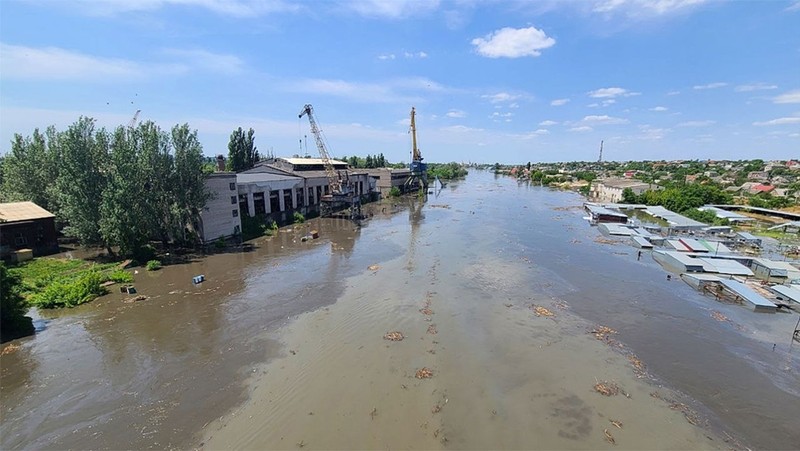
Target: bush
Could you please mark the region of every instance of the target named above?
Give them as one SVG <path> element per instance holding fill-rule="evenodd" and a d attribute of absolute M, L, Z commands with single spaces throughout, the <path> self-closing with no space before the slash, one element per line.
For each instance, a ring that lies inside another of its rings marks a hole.
<path fill-rule="evenodd" d="M 305 218 L 302 214 L 298 212 L 294 212 L 293 216 L 295 225 L 296 224 L 300 223 L 304 223 L 305 222 Z"/>
<path fill-rule="evenodd" d="M 16 274 L 8 272 L 4 263 L 0 260 L 0 341 L 5 341 L 34 333 L 34 329 L 31 318 L 25 316 L 28 306 L 24 298 L 20 293 L 21 283 L 21 278 Z"/>
<path fill-rule="evenodd" d="M 221 250 L 225 248 L 226 246 L 225 238 L 222 236 L 221 236 L 215 241 L 214 245 L 216 249 Z"/>
<path fill-rule="evenodd" d="M 401 194 L 401 192 L 398 187 L 391 187 L 389 194 L 390 197 L 399 197 Z"/>
<path fill-rule="evenodd" d="M 108 280 L 118 283 L 131 283 L 134 279 L 132 274 L 126 271 L 122 270 L 116 270 L 111 272 L 107 276 Z"/>
<path fill-rule="evenodd" d="M 84 273 L 72 280 L 60 280 L 53 283 L 46 287 L 43 291 L 33 294 L 28 300 L 33 304 L 42 308 L 69 307 L 73 307 L 90 301 L 101 295 L 106 293 L 106 289 L 100 285 L 105 280 L 101 272 L 92 270 Z"/>
<path fill-rule="evenodd" d="M 155 258 L 156 252 L 154 247 L 149 244 L 142 246 L 133 252 L 133 258 L 138 262 L 146 262 Z"/>
<path fill-rule="evenodd" d="M 162 263 L 158 260 L 153 259 L 155 260 L 149 260 L 146 265 L 146 270 L 149 271 L 155 271 L 161 269 L 162 265 Z"/>

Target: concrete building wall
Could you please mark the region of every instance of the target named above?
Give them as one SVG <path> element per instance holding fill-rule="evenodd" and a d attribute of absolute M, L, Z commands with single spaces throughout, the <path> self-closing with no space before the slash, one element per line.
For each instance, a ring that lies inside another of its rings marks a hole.
<path fill-rule="evenodd" d="M 597 180 L 593 182 L 590 192 L 592 198 L 605 202 L 621 202 L 624 189 L 629 188 L 637 195 L 642 194 L 645 190 L 651 189 L 651 185 L 644 183 L 621 179 L 617 180 Z"/>
<path fill-rule="evenodd" d="M 210 243 L 221 237 L 226 238 L 241 234 L 241 222 L 238 198 L 238 190 L 235 173 L 215 173 L 210 175 L 206 181 L 206 186 L 212 197 L 201 212 L 201 237 L 204 243 Z"/>

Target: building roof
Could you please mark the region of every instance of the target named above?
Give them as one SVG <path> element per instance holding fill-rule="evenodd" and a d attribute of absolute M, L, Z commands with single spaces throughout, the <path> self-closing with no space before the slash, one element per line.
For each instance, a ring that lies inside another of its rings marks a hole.
<path fill-rule="evenodd" d="M 600 183 L 605 186 L 619 188 L 645 187 L 651 186 L 647 183 L 636 180 L 626 179 L 616 179 L 608 178 L 610 179 L 597 180 L 596 183 Z"/>
<path fill-rule="evenodd" d="M 324 160 L 320 158 L 285 158 L 281 157 L 278 159 L 285 161 L 290 164 L 295 165 L 325 165 Z M 330 159 L 331 163 L 334 165 L 347 165 L 348 163 L 340 160 Z"/>
<path fill-rule="evenodd" d="M 649 207 L 644 211 L 652 216 L 661 218 L 667 221 L 671 227 L 684 228 L 701 228 L 708 225 L 694 220 L 673 212 L 661 206 L 647 206 Z"/>
<path fill-rule="evenodd" d="M 301 178 L 289 175 L 279 174 L 267 172 L 256 172 L 252 173 L 242 173 L 236 174 L 236 181 L 238 184 L 266 182 L 285 181 L 301 181 Z"/>
<path fill-rule="evenodd" d="M 759 184 L 757 185 L 752 187 L 751 190 L 766 193 L 771 191 L 775 188 L 773 185 L 769 185 Z"/>
<path fill-rule="evenodd" d="M 33 220 L 38 219 L 51 218 L 56 216 L 36 204 L 32 202 L 27 201 L 24 202 L 0 203 L 0 222 L 16 222 Z"/>

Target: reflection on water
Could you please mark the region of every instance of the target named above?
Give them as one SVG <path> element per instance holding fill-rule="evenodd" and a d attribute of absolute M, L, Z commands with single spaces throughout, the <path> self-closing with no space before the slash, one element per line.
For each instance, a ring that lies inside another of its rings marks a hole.
<path fill-rule="evenodd" d="M 647 257 L 638 262 L 631 246 L 595 243 L 598 231 L 581 220 L 580 197 L 476 171 L 464 182 L 453 182 L 426 202 L 406 197 L 364 207 L 373 217 L 360 228 L 345 220 L 313 220 L 257 241 L 253 252 L 217 254 L 195 262 L 137 274 L 135 285 L 148 300 L 128 303 L 119 292 L 74 309 L 41 313 L 46 325 L 36 336 L 16 341 L 22 348 L 1 358 L 0 389 L 3 403 L 0 448 L 157 448 L 193 446 L 201 428 L 243 402 L 254 388 L 244 384 L 249 376 L 284 375 L 292 384 L 273 401 L 301 406 L 305 402 L 352 411 L 351 423 L 340 423 L 355 435 L 379 423 L 387 427 L 371 441 L 351 441 L 343 434 L 339 445 L 381 448 L 390 443 L 421 447 L 566 447 L 607 445 L 597 415 L 626 405 L 563 388 L 602 368 L 620 381 L 632 378 L 625 359 L 605 356 L 585 341 L 587 324 L 605 324 L 619 331 L 618 339 L 637 355 L 660 381 L 700 401 L 692 405 L 715 425 L 757 448 L 793 448 L 800 440 L 794 419 L 800 418 L 798 363 L 789 353 L 783 330 L 797 316 L 777 314 L 756 316 L 745 308 L 715 303 L 677 280 L 667 281 L 660 266 Z M 443 390 L 450 401 L 436 421 L 445 424 L 449 446 L 431 438 L 438 427 L 429 421 L 425 440 L 403 442 L 421 429 L 420 422 L 409 422 L 405 414 L 444 402 Z M 387 318 L 412 331 L 422 319 L 418 310 L 423 299 L 430 299 L 435 316 L 389 352 L 381 338 Z M 298 417 L 275 415 L 275 430 L 296 429 L 325 419 L 332 429 L 338 420 L 323 417 L 320 413 Z M 404 373 L 427 364 L 444 372 L 413 397 L 408 390 L 420 383 Z M 528 307 L 533 303 L 552 307 L 559 301 L 570 308 L 553 320 L 532 318 Z M 656 424 L 664 417 L 644 405 L 651 389 L 640 388 L 635 411 Z M 312 368 L 331 377 L 355 381 L 308 386 Z M 539 431 L 532 420 L 523 428 L 515 420 L 548 417 L 556 429 Z M 394 414 L 382 407 L 375 416 L 367 415 L 379 400 L 401 400 Z M 668 442 L 671 428 L 649 431 L 677 448 L 694 442 Z M 320 240 L 300 241 L 311 229 L 320 231 Z M 723 312 L 732 322 L 714 321 L 710 311 Z M 381 380 L 404 380 L 381 392 Z M 190 279 L 203 273 L 208 281 L 194 286 Z M 648 436 L 642 432 L 634 442 L 646 447 Z M 309 444 L 313 447 L 336 446 L 332 442 Z M 439 334 L 424 332 L 434 323 Z M 263 364 L 281 358 L 276 368 Z M 290 333 L 275 332 L 288 323 Z M 243 426 L 242 437 L 255 433 Z M 315 311 L 292 323 L 300 313 Z M 343 342 L 327 341 L 341 335 Z"/>

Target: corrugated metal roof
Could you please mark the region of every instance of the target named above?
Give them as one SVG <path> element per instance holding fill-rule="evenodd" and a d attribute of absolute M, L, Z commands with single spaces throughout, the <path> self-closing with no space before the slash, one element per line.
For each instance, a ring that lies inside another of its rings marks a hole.
<path fill-rule="evenodd" d="M 709 249 L 696 239 L 686 238 L 682 238 L 678 240 L 692 251 L 695 252 L 702 252 L 704 253 L 709 251 Z"/>
<path fill-rule="evenodd" d="M 282 157 L 278 159 L 288 162 L 288 163 L 294 165 L 324 165 L 325 163 L 323 159 L 319 158 L 284 158 Z M 331 159 L 330 162 L 334 165 L 346 165 L 349 163 L 339 160 Z"/>
<path fill-rule="evenodd" d="M 0 222 L 16 222 L 55 217 L 54 215 L 31 201 L 23 202 L 0 203 Z"/>
<path fill-rule="evenodd" d="M 706 258 L 697 258 L 704 262 L 704 267 L 709 272 L 714 272 L 724 274 L 747 276 L 753 276 L 753 272 L 748 268 L 734 260 Z"/>
<path fill-rule="evenodd" d="M 667 221 L 671 226 L 675 227 L 698 228 L 706 227 L 706 224 L 699 222 L 668 210 L 661 206 L 650 206 L 644 211 L 652 216 L 661 218 Z"/>
<path fill-rule="evenodd" d="M 646 238 L 639 236 L 631 236 L 632 239 L 639 247 L 644 248 L 652 248 L 653 246 Z"/>
<path fill-rule="evenodd" d="M 618 217 L 622 217 L 627 218 L 626 214 L 616 211 L 614 211 L 599 205 L 589 204 L 585 204 L 585 207 L 590 213 L 598 215 L 604 215 Z"/>
<path fill-rule="evenodd" d="M 255 183 L 264 182 L 287 181 L 294 181 L 301 182 L 302 178 L 289 175 L 278 174 L 266 172 L 258 172 L 254 173 L 240 173 L 236 175 L 236 183 Z"/>
<path fill-rule="evenodd" d="M 790 300 L 795 302 L 800 303 L 800 289 L 784 285 L 775 285 L 768 288 L 778 294 Z"/>
<path fill-rule="evenodd" d="M 609 223 L 603 223 L 598 225 L 598 229 L 605 230 L 609 235 L 624 236 L 630 236 L 636 233 L 632 229 L 617 224 Z"/>
<path fill-rule="evenodd" d="M 703 206 L 698 208 L 698 210 L 707 211 L 713 211 L 718 218 L 724 218 L 734 222 L 748 221 L 752 221 L 755 219 L 735 212 L 725 210 L 717 207 L 709 206 Z"/>
<path fill-rule="evenodd" d="M 740 297 L 757 307 L 778 308 L 775 304 L 769 301 L 765 298 L 743 283 L 734 280 L 722 279 L 719 282 L 727 288 L 735 293 Z"/>

